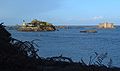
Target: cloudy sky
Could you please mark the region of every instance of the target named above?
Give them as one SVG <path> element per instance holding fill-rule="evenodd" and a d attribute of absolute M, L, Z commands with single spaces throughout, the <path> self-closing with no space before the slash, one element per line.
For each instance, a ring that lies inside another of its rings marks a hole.
<path fill-rule="evenodd" d="M 49 22 L 54 24 L 55 25 L 93 25 L 97 24 L 101 22 L 107 22 L 105 21 L 116 23 L 114 24 L 120 25 L 120 0 L 0 0 L 0 22 L 5 22 L 5 24 L 10 25 L 21 24 L 23 19 L 24 20 L 27 22 L 30 22 L 31 20 L 36 19 Z"/>

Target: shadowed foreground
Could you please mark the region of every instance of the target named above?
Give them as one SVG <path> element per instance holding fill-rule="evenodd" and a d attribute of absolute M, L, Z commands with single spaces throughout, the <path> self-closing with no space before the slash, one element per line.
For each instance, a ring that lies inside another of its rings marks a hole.
<path fill-rule="evenodd" d="M 77 63 L 72 61 L 72 59 L 65 57 L 61 56 L 63 55 L 56 57 L 43 58 L 39 56 L 38 57 L 37 51 L 38 51 L 34 46 L 33 47 L 34 43 L 33 41 L 29 42 L 30 41 L 23 41 L 25 42 L 18 40 L 17 40 L 11 37 L 11 34 L 6 30 L 2 24 L 0 24 L 0 71 L 120 71 L 120 68 L 114 67 L 110 67 L 110 66 L 108 67 L 103 65 L 97 64 L 99 65 L 88 64 L 90 65 L 85 64 L 83 60 L 80 61 L 82 62 Z"/>

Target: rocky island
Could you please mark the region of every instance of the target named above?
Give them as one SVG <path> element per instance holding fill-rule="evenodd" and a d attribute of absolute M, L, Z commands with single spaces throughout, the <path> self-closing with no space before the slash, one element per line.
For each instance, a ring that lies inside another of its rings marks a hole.
<path fill-rule="evenodd" d="M 27 31 L 25 32 L 34 31 L 55 31 L 56 30 L 55 26 L 47 22 L 36 20 L 38 19 L 36 19 L 32 20 L 30 23 L 26 23 L 24 20 L 22 25 L 19 29 L 18 27 L 18 31 Z"/>

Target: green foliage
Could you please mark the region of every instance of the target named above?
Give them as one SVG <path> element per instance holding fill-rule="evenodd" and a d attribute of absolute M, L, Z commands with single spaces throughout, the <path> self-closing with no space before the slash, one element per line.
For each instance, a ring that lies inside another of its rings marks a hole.
<path fill-rule="evenodd" d="M 39 25 L 45 26 L 49 25 L 48 22 L 46 22 L 40 21 L 36 19 L 35 19 L 31 21 L 31 24 L 35 26 L 41 26 Z"/>

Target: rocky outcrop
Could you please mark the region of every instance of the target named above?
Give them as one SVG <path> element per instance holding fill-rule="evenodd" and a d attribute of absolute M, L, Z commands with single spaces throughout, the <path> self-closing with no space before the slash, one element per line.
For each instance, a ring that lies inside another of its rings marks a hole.
<path fill-rule="evenodd" d="M 56 30 L 55 26 L 46 22 L 36 20 L 32 20 L 34 21 L 31 21 L 31 23 L 23 23 L 23 25 L 17 30 L 22 31 L 29 31 L 27 32 L 32 31 L 55 31 Z"/>
<path fill-rule="evenodd" d="M 22 31 L 27 31 L 25 32 L 29 31 L 27 32 L 32 31 L 55 31 L 57 29 L 53 26 L 42 26 L 38 27 L 21 27 L 17 30 Z"/>
<path fill-rule="evenodd" d="M 84 33 L 97 33 L 97 31 L 95 30 L 82 30 L 79 32 Z"/>

